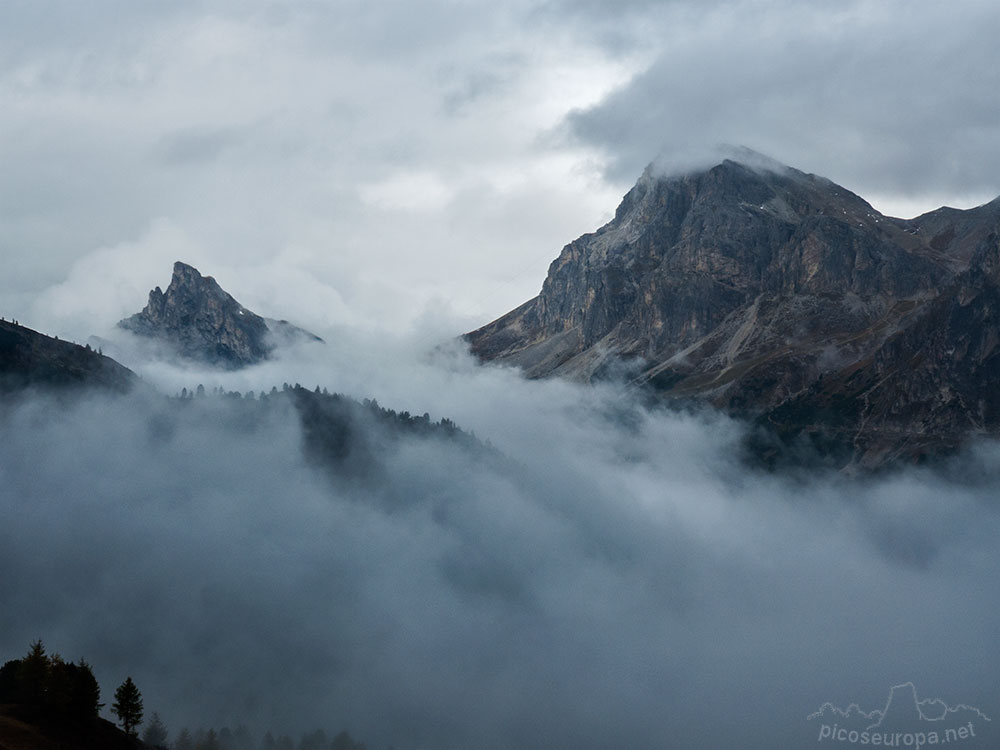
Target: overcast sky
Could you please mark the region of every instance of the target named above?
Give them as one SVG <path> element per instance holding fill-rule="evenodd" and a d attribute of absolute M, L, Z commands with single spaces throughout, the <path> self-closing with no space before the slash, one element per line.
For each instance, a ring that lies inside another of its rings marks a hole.
<path fill-rule="evenodd" d="M 419 328 L 445 336 L 486 322 L 537 293 L 548 265 L 565 243 L 605 222 L 646 163 L 656 158 L 681 163 L 720 143 L 744 144 L 804 170 L 823 174 L 861 194 L 887 213 L 912 214 L 944 203 L 968 207 L 1000 194 L 1000 74 L 995 41 L 1000 35 L 1000 10 L 993 2 L 759 2 L 537 2 L 266 2 L 262 0 L 153 3 L 32 0 L 0 4 L 0 308 L 36 328 L 82 340 L 141 307 L 151 286 L 167 284 L 173 260 L 183 259 L 211 274 L 250 308 L 319 329 L 349 325 L 373 330 Z"/>

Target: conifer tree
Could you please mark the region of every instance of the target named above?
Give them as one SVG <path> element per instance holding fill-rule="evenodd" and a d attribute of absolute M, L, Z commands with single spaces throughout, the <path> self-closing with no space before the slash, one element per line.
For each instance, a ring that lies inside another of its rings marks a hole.
<path fill-rule="evenodd" d="M 189 731 L 186 727 L 181 729 L 174 743 L 174 750 L 193 750 L 194 744 Z"/>
<path fill-rule="evenodd" d="M 129 675 L 124 683 L 118 687 L 115 693 L 115 701 L 112 705 L 112 709 L 117 716 L 126 734 L 135 737 L 137 733 L 135 727 L 142 723 L 143 705 L 141 694 Z"/>
<path fill-rule="evenodd" d="M 143 742 L 155 748 L 165 748 L 167 744 L 168 732 L 157 712 L 154 712 L 146 728 L 143 733 Z"/>
<path fill-rule="evenodd" d="M 50 660 L 40 639 L 31 644 L 29 652 L 21 661 L 19 680 L 21 693 L 23 702 L 35 706 L 41 706 L 45 702 L 50 668 Z"/>

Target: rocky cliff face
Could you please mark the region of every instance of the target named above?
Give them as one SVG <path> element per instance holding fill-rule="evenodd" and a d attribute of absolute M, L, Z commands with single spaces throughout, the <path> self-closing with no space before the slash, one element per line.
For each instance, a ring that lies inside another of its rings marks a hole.
<path fill-rule="evenodd" d="M 567 245 L 552 264 L 539 296 L 466 337 L 478 357 L 521 367 L 530 378 L 558 375 L 588 380 L 615 370 L 669 398 L 696 397 L 772 428 L 786 445 L 805 437 L 841 462 L 877 466 L 898 458 L 916 458 L 955 446 L 968 432 L 1000 429 L 1000 412 L 996 411 L 998 268 L 999 200 L 968 212 L 944 208 L 909 221 L 884 216 L 859 197 L 828 180 L 779 165 L 759 166 L 728 160 L 709 170 L 665 179 L 648 168 L 606 226 Z"/>
<path fill-rule="evenodd" d="M 268 358 L 279 344 L 302 338 L 320 341 L 317 337 L 284 321 L 268 320 L 245 308 L 219 286 L 214 278 L 203 276 L 191 266 L 177 261 L 174 265 L 172 279 L 165 293 L 158 287 L 150 292 L 148 303 L 142 311 L 120 322 L 119 326 L 140 335 L 165 341 L 174 347 L 181 356 L 232 369 L 258 363 Z"/>

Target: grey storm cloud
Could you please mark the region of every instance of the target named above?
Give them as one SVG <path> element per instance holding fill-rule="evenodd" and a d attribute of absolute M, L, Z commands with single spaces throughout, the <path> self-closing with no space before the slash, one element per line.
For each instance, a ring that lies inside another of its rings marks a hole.
<path fill-rule="evenodd" d="M 575 137 L 606 150 L 610 158 L 610 173 L 622 179 L 636 175 L 654 157 L 683 163 L 722 143 L 747 146 L 805 170 L 820 173 L 859 192 L 992 197 L 1000 191 L 995 144 L 1000 136 L 1000 72 L 994 40 L 1000 30 L 1000 10 L 990 2 L 948 3 L 858 2 L 840 3 L 738 2 L 705 6 L 698 10 L 683 2 L 648 11 L 648 24 L 632 32 L 633 43 L 648 42 L 656 57 L 646 70 L 595 106 L 571 114 L 566 125 Z"/>
<path fill-rule="evenodd" d="M 6 263 L 0 293 L 7 314 L 66 337 L 85 338 L 134 310 L 159 273 L 191 245 L 200 250 L 188 259 L 213 274 L 236 268 L 261 279 L 286 269 L 313 282 L 316 294 L 298 288 L 267 290 L 262 297 L 307 303 L 314 309 L 335 296 L 352 316 L 403 326 L 425 309 L 452 306 L 453 333 L 521 301 L 537 288 L 548 261 L 568 238 L 592 228 L 619 195 L 567 145 L 539 145 L 545 134 L 576 101 L 590 100 L 592 86 L 607 86 L 604 55 L 573 35 L 551 35 L 557 21 L 527 23 L 533 3 L 228 3 L 133 4 L 102 0 L 86 7 L 67 2 L 9 3 L 0 9 L 0 248 Z M 158 229 L 166 226 L 181 238 L 174 257 L 161 261 Z M 90 302 L 102 295 L 110 302 L 98 312 Z M 96 320 L 90 330 L 79 330 L 82 319 Z"/>
<path fill-rule="evenodd" d="M 103 0 L 83 6 L 68 2 L 6 3 L 0 10 L 0 247 L 5 263 L 0 294 L 6 313 L 61 336 L 83 339 L 133 312 L 180 252 L 204 271 L 245 281 L 247 305 L 274 301 L 279 318 L 305 311 L 324 325 L 361 323 L 400 328 L 424 314 L 450 318 L 451 333 L 475 328 L 536 294 L 548 264 L 566 242 L 603 224 L 647 162 L 687 165 L 721 143 L 746 146 L 801 169 L 826 175 L 881 206 L 906 204 L 916 210 L 995 197 L 998 74 L 994 45 L 1000 15 L 990 3 L 671 2 L 361 3 L 200 2 L 141 4 Z M 262 289 L 258 278 L 310 280 Z"/>
<path fill-rule="evenodd" d="M 36 399 L 4 412 L 0 445 L 0 602 L 0 652 L 13 659 L 38 637 L 68 658 L 88 658 L 107 694 L 129 673 L 171 728 L 246 723 L 259 731 L 348 730 L 378 748 L 808 747 L 816 736 L 806 717 L 826 701 L 878 705 L 892 685 L 913 680 L 922 692 L 998 713 L 995 674 L 1000 607 L 994 585 L 1000 566 L 994 545 L 1000 522 L 995 491 L 1000 455 L 992 444 L 970 451 L 952 478 L 920 469 L 866 481 L 827 475 L 787 478 L 752 473 L 738 462 L 741 427 L 720 417 L 648 412 L 618 388 L 521 381 L 514 372 L 473 366 L 460 352 L 410 359 L 402 349 L 353 348 L 354 366 L 343 368 L 343 352 L 231 376 L 239 386 L 279 373 L 319 378 L 345 392 L 376 394 L 384 405 L 452 417 L 496 448 L 486 455 L 448 442 L 407 439 L 386 450 L 378 482 L 333 481 L 303 461 L 295 412 L 277 409 L 251 428 L 231 401 L 206 399 L 179 411 L 158 398 L 89 399 L 70 408 Z M 178 374 L 151 368 L 146 378 L 165 387 Z M 190 386 L 209 373 L 184 372 Z"/>

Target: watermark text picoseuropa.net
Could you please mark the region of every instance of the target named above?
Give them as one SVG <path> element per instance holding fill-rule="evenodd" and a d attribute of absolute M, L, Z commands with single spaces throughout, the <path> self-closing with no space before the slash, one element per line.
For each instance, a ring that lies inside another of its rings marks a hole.
<path fill-rule="evenodd" d="M 830 725 L 824 724 L 820 726 L 818 740 L 861 745 L 891 747 L 908 747 L 917 748 L 975 738 L 974 722 L 970 721 L 962 726 L 945 728 L 941 731 L 936 730 L 912 732 L 891 732 L 878 729 L 862 731 L 840 727 L 836 724 Z"/>
<path fill-rule="evenodd" d="M 919 698 L 914 683 L 908 682 L 891 687 L 885 703 L 880 707 L 866 711 L 854 702 L 845 709 L 828 702 L 806 718 L 818 728 L 817 740 L 823 745 L 840 745 L 918 749 L 968 741 L 971 746 L 981 746 L 975 741 L 980 731 L 992 720 L 977 708 L 966 704 L 951 705 L 940 698 Z"/>

